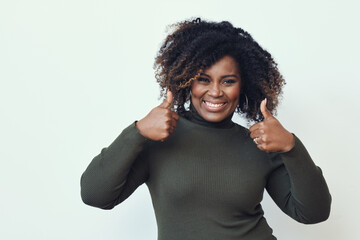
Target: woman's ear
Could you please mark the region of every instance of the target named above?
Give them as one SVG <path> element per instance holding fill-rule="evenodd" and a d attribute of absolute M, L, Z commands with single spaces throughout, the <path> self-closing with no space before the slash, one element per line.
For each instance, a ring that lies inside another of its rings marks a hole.
<path fill-rule="evenodd" d="M 186 102 L 190 101 L 191 103 L 192 93 L 191 88 L 188 95 L 187 94 Z"/>

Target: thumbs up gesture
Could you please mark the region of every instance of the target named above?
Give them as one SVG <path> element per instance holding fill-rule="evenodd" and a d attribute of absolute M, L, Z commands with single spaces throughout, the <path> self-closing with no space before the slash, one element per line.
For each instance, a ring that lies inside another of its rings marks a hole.
<path fill-rule="evenodd" d="M 261 102 L 260 109 L 264 117 L 264 121 L 259 122 L 250 127 L 250 132 L 251 132 L 250 136 L 259 149 L 266 152 L 276 152 L 281 151 L 285 152 L 289 151 L 293 148 L 294 144 L 294 136 L 282 126 L 278 120 L 273 116 L 267 108 L 266 105 L 267 100 L 265 99 Z"/>
<path fill-rule="evenodd" d="M 179 118 L 178 114 L 168 108 L 171 106 L 173 100 L 173 96 L 172 92 L 168 90 L 167 92 L 167 96 L 163 103 L 158 106 L 154 108 L 142 119 L 137 122 L 136 126 L 141 134 L 145 137 L 152 140 L 157 141 L 161 140 L 162 141 L 168 138 L 174 131 L 177 125 L 177 121 Z"/>

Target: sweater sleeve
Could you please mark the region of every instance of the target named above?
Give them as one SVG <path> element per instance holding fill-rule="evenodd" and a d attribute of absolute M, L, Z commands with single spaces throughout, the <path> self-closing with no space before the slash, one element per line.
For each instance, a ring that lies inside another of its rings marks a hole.
<path fill-rule="evenodd" d="M 89 205 L 105 209 L 111 209 L 131 195 L 136 189 L 140 185 L 146 181 L 148 174 L 146 159 L 141 155 L 148 140 L 139 133 L 134 122 L 123 131 L 107 148 L 103 148 L 99 155 L 95 156 L 81 177 L 81 195 L 83 202 Z"/>
<path fill-rule="evenodd" d="M 315 165 L 306 149 L 300 140 L 295 135 L 295 146 L 290 151 L 276 154 L 275 153 L 270 161 L 275 165 L 274 169 L 269 175 L 266 188 L 269 194 L 282 211 L 297 221 L 302 223 L 309 224 L 325 221 L 329 216 L 330 212 L 331 198 L 327 185 L 320 168 Z"/>

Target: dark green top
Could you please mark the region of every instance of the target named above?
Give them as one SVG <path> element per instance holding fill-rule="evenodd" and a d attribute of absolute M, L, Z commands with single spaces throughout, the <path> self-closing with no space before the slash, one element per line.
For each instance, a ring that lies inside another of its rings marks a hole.
<path fill-rule="evenodd" d="M 266 189 L 277 205 L 287 214 L 297 221 L 304 223 L 316 223 L 327 219 L 330 211 L 331 198 L 327 186 L 320 169 L 315 165 L 304 146 L 295 135 L 295 147 L 287 153 L 266 153 L 259 150 L 250 138 L 248 130 L 232 122 L 230 117 L 219 123 L 208 123 L 195 113 L 188 118 L 180 117 L 176 131 L 164 142 L 157 142 L 146 139 L 138 131 L 134 123 L 127 127 L 113 143 L 93 159 L 81 178 L 81 196 L 85 203 L 99 208 L 110 209 L 125 200 L 139 185 L 146 183 L 150 191 L 158 225 L 158 240 L 262 240 L 275 239 L 264 217 L 261 204 L 264 189 Z"/>

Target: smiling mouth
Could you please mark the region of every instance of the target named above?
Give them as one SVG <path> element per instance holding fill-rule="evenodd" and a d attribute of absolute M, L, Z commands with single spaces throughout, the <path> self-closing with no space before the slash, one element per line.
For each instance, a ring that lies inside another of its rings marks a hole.
<path fill-rule="evenodd" d="M 203 104 L 204 103 L 206 108 L 210 110 L 217 111 L 215 110 L 220 110 L 227 104 L 226 102 L 218 103 L 213 103 L 203 100 Z"/>

